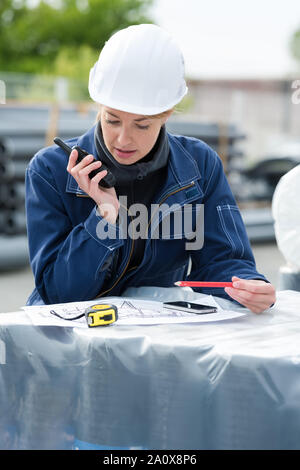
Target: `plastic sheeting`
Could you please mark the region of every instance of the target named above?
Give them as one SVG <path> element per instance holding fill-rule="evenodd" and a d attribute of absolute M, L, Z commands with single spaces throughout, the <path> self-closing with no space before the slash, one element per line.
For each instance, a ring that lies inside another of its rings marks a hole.
<path fill-rule="evenodd" d="M 289 291 L 278 292 L 278 299 L 274 307 L 259 316 L 251 313 L 233 320 L 211 323 L 140 326 L 121 326 L 116 323 L 108 327 L 96 329 L 34 325 L 24 313 L 0 314 L 0 401 L 0 449 L 7 449 L 229 449 L 299 449 L 300 443 L 300 293 Z M 200 294 L 183 289 L 162 289 L 140 288 L 125 292 L 127 296 L 160 300 L 201 298 Z"/>
<path fill-rule="evenodd" d="M 300 291 L 300 271 L 296 270 L 298 269 L 289 265 L 285 265 L 280 267 L 279 271 L 278 282 L 278 286 L 280 290 L 291 290 Z"/>
<path fill-rule="evenodd" d="M 300 211 L 300 164 L 299 164 L 283 176 L 280 180 L 274 192 L 272 203 L 272 211 L 275 223 L 274 225 L 276 240 L 279 248 L 288 263 L 295 267 L 300 271 L 300 219 L 299 215 Z"/>

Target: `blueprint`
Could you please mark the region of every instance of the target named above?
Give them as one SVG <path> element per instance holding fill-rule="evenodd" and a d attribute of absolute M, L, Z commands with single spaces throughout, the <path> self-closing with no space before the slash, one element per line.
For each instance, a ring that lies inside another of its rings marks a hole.
<path fill-rule="evenodd" d="M 245 314 L 243 313 L 231 310 L 225 310 L 220 307 L 212 296 L 201 297 L 201 304 L 216 306 L 217 312 L 199 315 L 198 314 L 164 308 L 161 301 L 146 300 L 122 297 L 107 297 L 91 301 L 66 303 L 49 305 L 30 306 L 22 307 L 28 317 L 34 324 L 47 325 L 56 325 L 87 328 L 87 325 L 84 314 L 85 310 L 95 304 L 100 304 L 115 305 L 118 310 L 118 319 L 114 326 L 121 325 L 144 325 L 182 323 L 201 323 L 222 321 L 239 317 Z"/>

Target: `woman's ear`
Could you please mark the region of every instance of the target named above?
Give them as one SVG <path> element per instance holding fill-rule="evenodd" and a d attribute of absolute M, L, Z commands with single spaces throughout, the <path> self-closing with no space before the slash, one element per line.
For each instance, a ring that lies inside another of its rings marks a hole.
<path fill-rule="evenodd" d="M 172 109 L 170 110 L 169 110 L 167 114 L 162 118 L 162 125 L 164 125 L 172 114 L 174 110 Z"/>
<path fill-rule="evenodd" d="M 99 105 L 98 114 L 97 112 L 96 119 L 96 123 L 100 121 L 101 119 L 101 109 L 102 111 L 101 105 Z"/>

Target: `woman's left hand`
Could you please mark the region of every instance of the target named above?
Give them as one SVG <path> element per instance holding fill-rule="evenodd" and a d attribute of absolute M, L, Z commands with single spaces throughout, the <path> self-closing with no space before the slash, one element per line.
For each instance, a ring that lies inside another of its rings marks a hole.
<path fill-rule="evenodd" d="M 235 300 L 252 311 L 254 313 L 260 313 L 269 308 L 276 300 L 276 292 L 274 286 L 271 284 L 261 280 L 247 280 L 232 276 L 233 287 L 226 287 L 225 290 L 228 295 Z"/>

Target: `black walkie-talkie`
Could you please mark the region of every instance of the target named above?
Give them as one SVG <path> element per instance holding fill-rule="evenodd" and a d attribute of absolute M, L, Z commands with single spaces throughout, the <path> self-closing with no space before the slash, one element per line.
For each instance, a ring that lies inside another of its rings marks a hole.
<path fill-rule="evenodd" d="M 101 167 L 89 173 L 89 178 L 92 179 L 95 175 L 101 171 L 106 170 L 109 172 L 104 176 L 99 183 L 99 186 L 106 188 L 110 188 L 116 185 L 116 180 L 114 176 L 102 162 Z M 78 153 L 78 158 L 76 163 L 81 162 L 83 158 L 90 154 L 80 147 L 76 145 L 72 147 L 69 146 L 58 137 L 54 137 L 54 142 L 64 150 L 69 155 L 75 149 Z"/>

